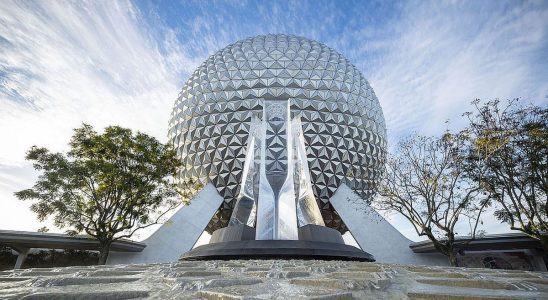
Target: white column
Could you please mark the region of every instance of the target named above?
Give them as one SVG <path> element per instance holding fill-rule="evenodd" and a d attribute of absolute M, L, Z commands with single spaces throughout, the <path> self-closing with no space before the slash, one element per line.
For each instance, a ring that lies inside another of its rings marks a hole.
<path fill-rule="evenodd" d="M 191 249 L 205 229 L 211 219 L 224 200 L 219 194 L 213 184 L 209 183 L 192 199 L 189 204 L 181 207 L 175 214 L 147 239 L 142 242 L 148 246 L 141 252 L 136 253 L 120 252 L 111 252 L 106 264 L 152 263 L 171 262 L 177 261 L 181 255 Z"/>
<path fill-rule="evenodd" d="M 444 256 L 440 254 L 427 254 L 415 253 L 408 247 L 412 241 L 405 237 L 395 228 L 346 185 L 342 184 L 333 196 L 329 201 L 333 206 L 361 248 L 374 256 L 377 262 L 386 263 L 416 264 L 427 265 L 448 265 L 448 259 Z"/>
<path fill-rule="evenodd" d="M 30 248 L 19 248 L 19 247 L 15 249 L 18 253 L 18 256 L 15 264 L 14 269 L 20 269 L 22 266 L 30 250 Z"/>

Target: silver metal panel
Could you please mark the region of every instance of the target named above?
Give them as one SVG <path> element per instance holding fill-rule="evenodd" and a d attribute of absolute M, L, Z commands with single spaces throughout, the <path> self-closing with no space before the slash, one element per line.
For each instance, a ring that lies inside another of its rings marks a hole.
<path fill-rule="evenodd" d="M 260 159 L 260 176 L 258 184 L 259 188 L 257 212 L 257 221 L 256 240 L 271 240 L 276 238 L 276 212 L 275 193 L 268 180 L 266 168 L 266 142 L 261 142 Z M 264 141 L 267 131 L 265 124 L 265 120 L 263 117 L 263 124 L 261 132 Z"/>
<path fill-rule="evenodd" d="M 253 116 L 248 142 L 242 181 L 236 205 L 232 214 L 229 226 L 234 226 L 244 224 L 257 224 L 256 240 L 298 240 L 298 227 L 309 224 L 324 225 L 322 217 L 312 192 L 304 141 L 299 114 L 291 121 L 291 101 L 264 100 L 262 119 L 259 123 L 257 118 Z M 251 212 L 255 206 L 255 198 L 257 205 L 257 219 L 253 221 Z M 253 175 L 259 173 L 259 178 Z"/>
<path fill-rule="evenodd" d="M 290 159 L 292 151 L 291 138 L 290 106 L 289 101 L 279 101 L 265 100 L 263 107 L 263 120 L 264 132 L 260 158 L 261 170 L 261 176 L 259 180 L 258 211 L 256 239 L 297 240 L 298 234 L 292 166 Z"/>
<path fill-rule="evenodd" d="M 322 206 L 323 214 L 338 217 L 325 209 L 328 200 L 343 182 L 367 200 L 374 194 L 376 183 L 381 173 L 385 155 L 386 143 L 385 124 L 381 108 L 373 90 L 357 68 L 344 57 L 326 45 L 302 37 L 287 35 L 261 35 L 236 42 L 210 56 L 191 76 L 182 89 L 172 111 L 170 122 L 169 139 L 175 146 L 184 166 L 179 172 L 178 181 L 182 184 L 197 179 L 203 183 L 211 181 L 227 202 L 208 226 L 210 231 L 227 225 L 242 177 L 246 153 L 245 148 L 253 114 L 260 114 L 263 109 L 261 99 L 292 100 L 292 111 L 301 115 L 303 134 L 305 140 L 314 197 L 326 204 Z M 330 226 L 339 226 L 338 230 L 344 230 L 344 223 L 334 219 L 328 222 Z"/>
<path fill-rule="evenodd" d="M 262 139 L 260 134 L 258 134 L 262 127 L 262 121 L 255 116 L 254 116 L 251 123 L 251 128 L 247 145 L 247 152 L 244 165 L 241 185 L 237 201 L 230 219 L 229 226 L 244 224 L 253 227 L 255 226 L 255 221 L 257 205 L 258 188 L 257 184 L 259 176 L 259 164 L 256 162 L 260 156 L 256 152 L 260 151 Z"/>
<path fill-rule="evenodd" d="M 278 193 L 276 201 L 276 221 L 277 219 L 275 239 L 282 240 L 298 240 L 298 230 L 296 210 L 296 198 L 294 184 L 294 173 L 293 148 L 292 144 L 294 144 L 292 131 L 292 127 L 290 107 L 290 101 L 279 102 L 267 101 L 263 118 L 268 122 L 274 114 L 278 114 L 275 117 L 282 120 L 285 128 L 280 131 L 285 134 L 279 134 L 278 141 L 284 145 L 285 150 L 274 153 L 278 161 L 285 161 L 285 164 L 279 162 L 279 166 L 285 170 L 282 171 L 285 179 Z M 271 104 L 275 104 L 274 108 Z"/>
<path fill-rule="evenodd" d="M 313 193 L 305 146 L 305 141 L 302 132 L 302 127 L 299 115 L 292 120 L 293 135 L 292 140 L 294 141 L 293 145 L 294 157 L 294 176 L 296 184 L 297 206 L 297 215 L 299 227 L 311 224 L 325 226 L 325 224 Z"/>

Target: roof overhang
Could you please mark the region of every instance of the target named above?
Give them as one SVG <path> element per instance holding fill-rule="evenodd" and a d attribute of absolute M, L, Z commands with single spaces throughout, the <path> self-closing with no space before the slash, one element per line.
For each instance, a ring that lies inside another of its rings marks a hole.
<path fill-rule="evenodd" d="M 469 237 L 464 237 L 457 239 L 456 250 L 471 251 L 480 251 L 493 250 L 491 251 L 503 250 L 534 249 L 541 248 L 541 245 L 539 241 L 531 237 L 521 233 L 509 233 L 505 234 L 499 234 L 487 235 L 479 238 L 473 239 Z M 411 243 L 409 246 L 415 253 L 433 253 L 438 252 L 435 248 L 433 243 L 429 240 Z"/>
<path fill-rule="evenodd" d="M 10 246 L 16 249 L 21 248 L 37 248 L 60 249 L 93 250 L 100 250 L 100 243 L 95 239 L 86 235 L 80 235 L 72 236 L 64 234 L 47 233 L 20 231 L 0 230 L 0 245 Z M 123 239 L 112 243 L 110 250 L 124 252 L 140 252 L 147 246 L 144 243 Z"/>

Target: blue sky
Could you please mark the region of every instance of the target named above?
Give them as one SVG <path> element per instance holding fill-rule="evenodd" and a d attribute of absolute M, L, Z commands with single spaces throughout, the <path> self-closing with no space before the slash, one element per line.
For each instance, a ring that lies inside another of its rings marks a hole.
<path fill-rule="evenodd" d="M 168 116 L 177 94 L 191 72 L 211 54 L 229 44 L 246 37 L 268 33 L 296 34 L 320 41 L 342 53 L 361 70 L 376 92 L 384 111 L 391 146 L 401 137 L 413 132 L 429 135 L 439 133 L 449 126 L 456 129 L 463 125 L 461 115 L 474 98 L 519 98 L 544 106 L 548 101 L 548 1 L 202 1 L 82 1 L 74 2 L 52 1 L 2 1 L 0 14 L 0 229 L 34 230 L 49 223 L 39 224 L 28 210 L 28 204 L 17 201 L 12 192 L 31 186 L 37 175 L 24 159 L 24 152 L 32 145 L 42 145 L 57 151 L 64 151 L 72 129 L 84 121 L 100 128 L 114 123 L 146 132 L 166 142 Z M 490 232 L 507 231 L 506 227 L 488 219 L 485 228 Z M 394 219 L 394 224 L 408 236 L 413 236 L 404 223 Z"/>

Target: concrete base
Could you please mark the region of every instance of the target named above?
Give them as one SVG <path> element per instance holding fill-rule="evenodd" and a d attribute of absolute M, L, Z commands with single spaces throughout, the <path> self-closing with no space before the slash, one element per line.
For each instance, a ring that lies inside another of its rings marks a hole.
<path fill-rule="evenodd" d="M 334 229 L 323 226 L 316 225 L 312 224 L 307 225 L 303 226 L 298 229 L 299 240 L 310 241 L 327 242 L 332 243 L 345 244 L 344 240 L 340 232 Z"/>
<path fill-rule="evenodd" d="M 272 259 L 276 258 L 293 259 L 307 259 L 340 260 L 365 261 L 372 262 L 376 260 L 371 255 L 355 247 L 343 244 L 310 241 L 290 240 L 250 240 L 248 241 L 235 241 L 203 245 L 193 249 L 182 256 L 180 260 L 212 260 L 219 259 L 223 260 L 234 259 Z"/>
<path fill-rule="evenodd" d="M 233 241 L 254 240 L 256 232 L 254 227 L 249 226 L 241 224 L 242 225 L 235 225 L 219 229 L 214 232 L 213 233 L 210 239 L 210 244 L 215 243 Z"/>
<path fill-rule="evenodd" d="M 211 239 L 210 244 L 197 247 L 184 254 L 181 259 L 186 260 L 240 259 L 269 259 L 276 258 L 299 259 L 347 260 L 368 261 L 375 261 L 372 255 L 352 246 L 346 245 L 341 235 L 337 230 L 317 225 L 310 224 L 298 228 L 298 232 L 299 240 L 255 240 L 255 228 L 244 225 L 236 225 L 223 228 L 214 232 Z"/>
<path fill-rule="evenodd" d="M 153 263 L 172 262 L 177 261 L 181 254 L 184 253 L 192 248 L 200 236 L 218 208 L 224 200 L 218 193 L 215 187 L 209 182 L 186 206 L 182 206 L 172 217 L 147 239 L 143 241 L 147 246 L 143 251 L 138 253 L 116 252 L 112 251 L 108 257 L 107 264 L 120 264 Z"/>
<path fill-rule="evenodd" d="M 377 262 L 384 263 L 414 264 L 421 265 L 432 265 L 445 266 L 449 265 L 448 260 L 445 256 L 437 253 L 427 254 L 414 253 L 408 246 L 413 242 L 402 235 L 402 234 L 380 215 L 346 185 L 342 184 L 330 200 L 329 200 L 346 225 L 360 247 L 374 256 Z"/>

